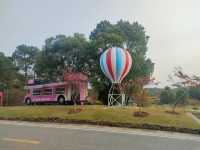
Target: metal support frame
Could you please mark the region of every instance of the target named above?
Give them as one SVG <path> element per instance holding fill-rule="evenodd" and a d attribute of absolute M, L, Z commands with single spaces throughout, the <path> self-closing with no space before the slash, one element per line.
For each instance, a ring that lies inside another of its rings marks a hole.
<path fill-rule="evenodd" d="M 108 98 L 108 106 L 117 106 L 115 105 L 119 106 L 123 106 L 121 107 L 125 106 L 125 94 L 124 94 L 120 83 L 112 83 L 111 87 L 109 91 Z"/>

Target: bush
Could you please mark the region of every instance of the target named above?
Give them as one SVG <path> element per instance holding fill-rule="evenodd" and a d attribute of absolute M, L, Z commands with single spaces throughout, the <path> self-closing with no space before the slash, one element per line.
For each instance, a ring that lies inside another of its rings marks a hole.
<path fill-rule="evenodd" d="M 189 90 L 189 95 L 191 98 L 200 100 L 200 88 L 196 87 L 191 87 Z"/>
<path fill-rule="evenodd" d="M 188 98 L 188 93 L 187 89 L 183 88 L 179 88 L 176 92 L 176 103 L 178 100 L 179 104 L 185 104 L 185 103 Z"/>
<path fill-rule="evenodd" d="M 174 92 L 168 87 L 167 87 L 161 92 L 160 97 L 160 103 L 163 104 L 171 104 L 175 102 L 176 96 Z"/>
<path fill-rule="evenodd" d="M 178 104 L 182 104 L 182 105 L 186 103 L 186 101 L 188 98 L 188 90 L 185 88 L 178 88 L 176 92 L 176 97 L 175 102 L 172 109 L 173 109 L 173 112 L 175 112 L 175 109 Z"/>
<path fill-rule="evenodd" d="M 26 93 L 27 92 L 23 89 L 19 88 L 13 88 L 8 91 L 8 96 L 9 94 L 7 101 L 8 99 L 7 104 L 8 105 L 13 105 L 11 106 L 19 105 L 23 105 L 23 100 Z"/>

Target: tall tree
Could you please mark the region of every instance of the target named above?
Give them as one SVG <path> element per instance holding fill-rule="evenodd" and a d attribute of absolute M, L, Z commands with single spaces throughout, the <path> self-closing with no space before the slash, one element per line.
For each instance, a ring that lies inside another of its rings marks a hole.
<path fill-rule="evenodd" d="M 63 73 L 64 69 L 68 68 L 72 71 L 84 71 L 85 62 L 84 64 L 85 55 L 87 55 L 83 52 L 86 51 L 88 45 L 88 41 L 86 39 L 83 34 L 80 34 L 76 33 L 72 36 L 67 37 L 64 35 L 58 35 L 55 37 L 48 38 L 45 42 L 45 44 L 37 59 L 37 62 L 34 68 L 38 76 L 44 79 L 53 80 L 61 80 L 62 78 Z"/>
<path fill-rule="evenodd" d="M 2 53 L 0 51 L 0 78 L 1 88 L 3 88 L 5 86 L 11 86 L 13 82 L 13 81 L 17 79 L 17 70 L 15 66 L 13 64 L 11 58 L 7 57 Z"/>
<path fill-rule="evenodd" d="M 17 46 L 17 47 L 12 56 L 13 60 L 15 64 L 18 68 L 20 71 L 24 72 L 25 78 L 27 78 L 29 72 L 31 72 L 34 65 L 35 64 L 36 56 L 39 51 L 39 49 L 37 47 L 29 46 L 22 44 L 24 45 L 21 45 Z"/>
<path fill-rule="evenodd" d="M 147 37 L 145 32 L 144 27 L 136 22 L 132 23 L 132 24 L 126 21 L 121 20 L 116 24 L 112 24 L 108 21 L 101 21 L 91 33 L 90 38 L 92 44 L 90 52 L 96 55 L 94 52 L 95 49 L 102 48 L 105 50 L 110 47 L 113 46 L 118 46 L 123 48 L 128 48 L 133 60 L 133 64 L 131 69 L 128 75 L 125 79 L 124 83 L 129 81 L 132 80 L 137 80 L 137 78 L 146 77 L 151 76 L 153 72 L 154 68 L 154 65 L 149 58 L 146 57 L 147 45 L 149 37 L 148 36 Z M 88 60 L 93 60 L 90 69 L 92 82 L 93 86 L 97 88 L 100 93 L 100 97 L 99 98 L 104 100 L 105 104 L 107 101 L 107 94 L 109 87 L 109 83 L 107 79 L 103 76 L 99 67 L 99 59 L 97 56 L 95 57 L 91 55 L 88 55 L 92 57 L 87 59 Z M 134 86 L 133 84 L 125 84 L 127 85 Z M 124 88 L 128 88 L 130 87 L 126 87 Z"/>
<path fill-rule="evenodd" d="M 8 105 L 9 104 L 21 104 L 23 99 L 24 94 L 24 82 L 25 84 L 24 76 L 18 72 L 18 70 L 16 66 L 14 65 L 11 57 L 7 57 L 2 53 L 0 51 L 0 90 L 5 92 L 6 98 L 5 96 L 6 103 L 4 100 L 4 104 Z"/>

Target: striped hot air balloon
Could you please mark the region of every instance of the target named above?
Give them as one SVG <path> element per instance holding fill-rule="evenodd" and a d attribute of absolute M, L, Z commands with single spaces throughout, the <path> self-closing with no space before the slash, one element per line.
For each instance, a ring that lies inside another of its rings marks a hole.
<path fill-rule="evenodd" d="M 107 49 L 100 57 L 100 65 L 101 69 L 105 75 L 106 77 L 110 79 L 112 83 L 121 83 L 121 82 L 127 74 L 129 71 L 131 67 L 132 63 L 132 59 L 128 51 L 118 47 L 114 47 Z"/>

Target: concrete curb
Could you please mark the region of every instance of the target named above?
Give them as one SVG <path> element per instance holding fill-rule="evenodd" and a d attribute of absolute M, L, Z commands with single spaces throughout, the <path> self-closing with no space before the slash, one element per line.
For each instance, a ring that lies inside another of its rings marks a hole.
<path fill-rule="evenodd" d="M 114 122 L 100 121 L 82 120 L 73 120 L 57 118 L 21 118 L 4 118 L 0 117 L 0 120 L 5 120 L 22 121 L 37 122 L 41 122 L 58 123 L 69 124 L 92 125 L 106 126 L 111 127 L 131 128 L 138 129 L 146 129 L 151 130 L 166 131 L 175 132 L 184 133 L 195 134 L 200 135 L 200 129 L 182 128 L 170 126 L 165 126 L 153 124 L 138 124 L 122 123 Z"/>

